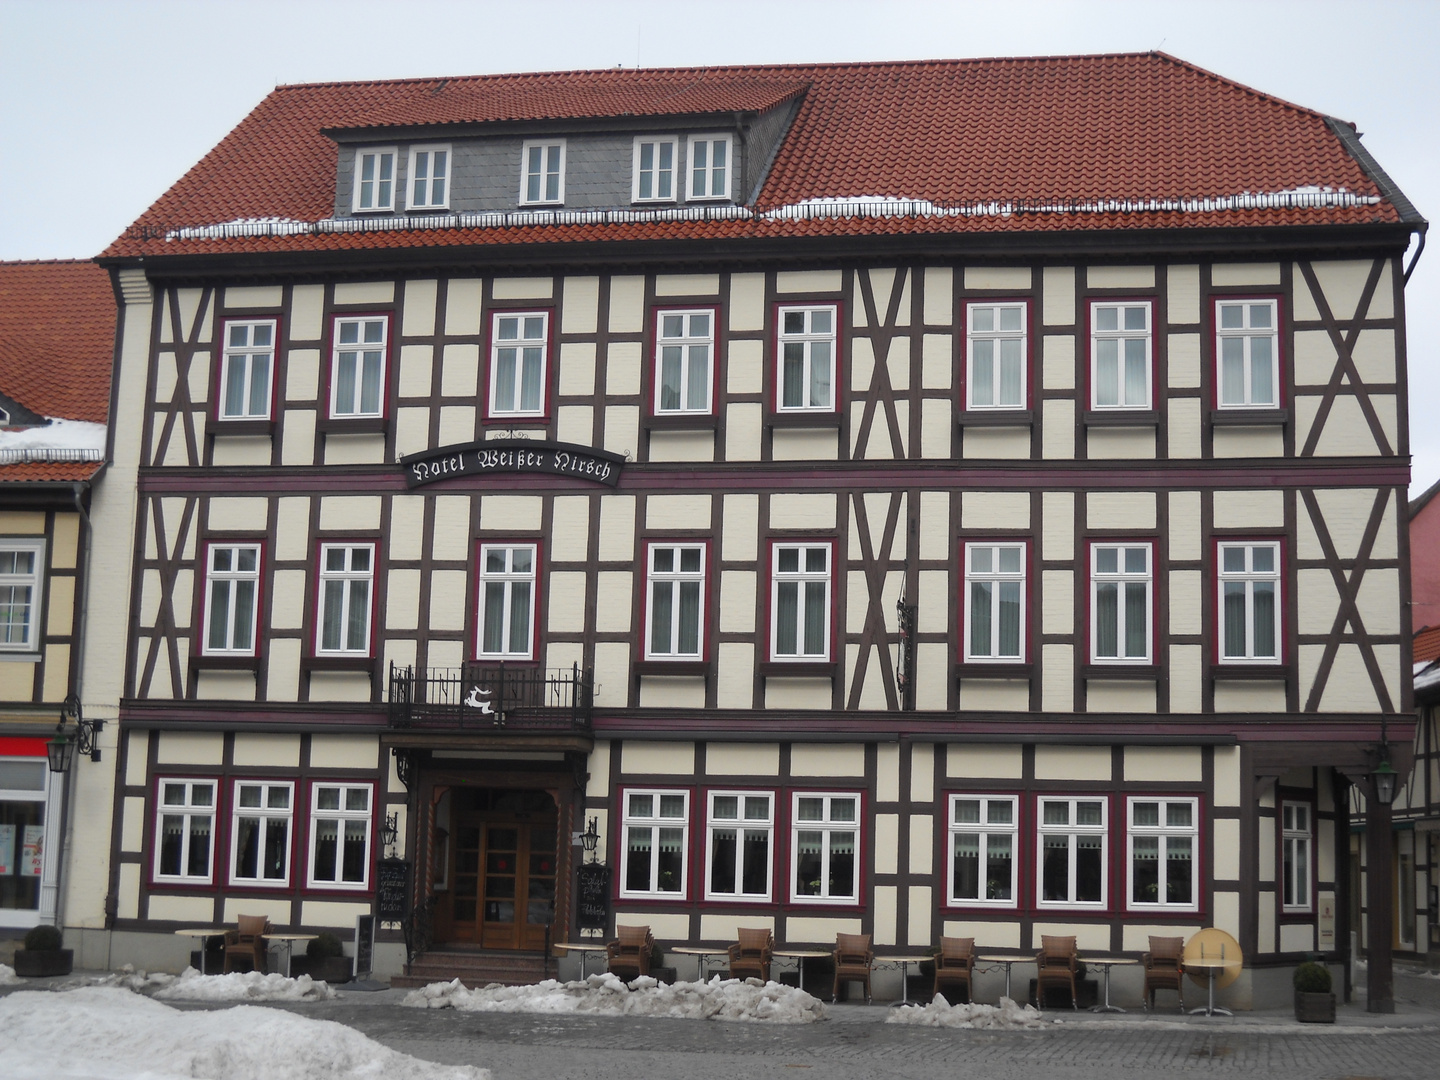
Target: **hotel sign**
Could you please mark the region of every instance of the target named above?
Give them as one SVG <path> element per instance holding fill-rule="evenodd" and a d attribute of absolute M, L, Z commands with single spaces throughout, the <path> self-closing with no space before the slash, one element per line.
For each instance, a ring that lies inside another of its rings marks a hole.
<path fill-rule="evenodd" d="M 568 443 L 520 439 L 504 439 L 444 447 L 411 455 L 401 459 L 408 487 L 413 488 L 457 477 L 504 473 L 525 473 L 555 475 L 594 482 L 613 487 L 617 486 L 624 457 L 607 451 Z"/>

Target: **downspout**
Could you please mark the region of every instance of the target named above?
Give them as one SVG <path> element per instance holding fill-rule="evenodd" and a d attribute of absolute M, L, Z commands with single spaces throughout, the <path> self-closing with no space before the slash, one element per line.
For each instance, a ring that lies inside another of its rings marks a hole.
<path fill-rule="evenodd" d="M 1425 247 L 1428 228 L 1428 224 L 1427 227 L 1423 227 L 1416 230 L 1419 240 L 1417 248 L 1411 260 L 1409 265 L 1404 272 L 1403 283 L 1407 285 Z"/>

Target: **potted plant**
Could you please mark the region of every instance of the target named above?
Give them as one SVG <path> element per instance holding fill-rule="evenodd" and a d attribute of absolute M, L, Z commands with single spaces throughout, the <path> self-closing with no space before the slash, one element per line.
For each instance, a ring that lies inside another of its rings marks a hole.
<path fill-rule="evenodd" d="M 1333 1023 L 1335 1019 L 1335 996 L 1332 991 L 1332 976 L 1327 967 L 1315 961 L 1307 961 L 1297 967 L 1293 976 L 1295 1016 L 1298 1022 Z"/>
<path fill-rule="evenodd" d="M 61 932 L 54 926 L 46 924 L 32 927 L 24 938 L 24 948 L 15 950 L 14 967 L 18 976 L 37 977 L 67 975 L 71 973 L 73 965 L 73 950 L 62 948 L 63 940 Z"/>
<path fill-rule="evenodd" d="M 343 983 L 351 980 L 353 973 L 352 960 L 344 955 L 342 942 L 334 933 L 323 932 L 307 943 L 305 958 L 292 961 L 291 971 L 294 975 L 309 974 L 312 979 L 329 983 Z"/>

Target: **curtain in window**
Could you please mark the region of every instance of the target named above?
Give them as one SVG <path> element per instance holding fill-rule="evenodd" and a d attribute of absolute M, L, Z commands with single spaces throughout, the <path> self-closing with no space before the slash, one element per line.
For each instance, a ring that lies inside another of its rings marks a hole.
<path fill-rule="evenodd" d="M 226 382 L 224 400 L 225 405 L 224 416 L 241 416 L 245 407 L 245 382 L 247 359 L 244 355 L 231 357 L 226 368 Z"/>
<path fill-rule="evenodd" d="M 316 822 L 314 861 L 314 876 L 317 881 L 332 882 L 337 881 L 338 833 L 340 823 L 332 819 L 321 819 Z"/>
<path fill-rule="evenodd" d="M 972 403 L 977 406 L 989 406 L 995 404 L 994 389 L 994 341 L 987 339 L 973 341 L 973 352 L 971 398 Z"/>
<path fill-rule="evenodd" d="M 272 818 L 266 822 L 264 834 L 264 877 L 273 880 L 282 880 L 286 875 L 286 868 L 288 845 L 288 822 L 282 819 Z"/>
<path fill-rule="evenodd" d="M 1096 585 L 1096 655 L 1100 657 L 1118 657 L 1118 585 L 1113 582 L 1103 582 Z"/>
<path fill-rule="evenodd" d="M 709 345 L 690 345 L 688 351 L 688 365 L 686 395 L 686 408 L 690 410 L 705 410 L 708 404 L 709 362 Z"/>
<path fill-rule="evenodd" d="M 531 346 L 522 349 L 523 361 L 522 385 L 520 410 L 534 412 L 540 410 L 541 390 L 541 362 L 542 352 L 540 348 Z"/>
<path fill-rule="evenodd" d="M 811 344 L 810 390 L 810 407 L 828 407 L 831 403 L 831 369 L 830 342 L 818 341 Z"/>
<path fill-rule="evenodd" d="M 487 582 L 484 589 L 483 638 L 482 652 L 491 653 L 499 653 L 504 651 L 504 616 L 505 582 Z"/>
<path fill-rule="evenodd" d="M 674 583 L 667 581 L 652 582 L 651 617 L 651 652 L 657 654 L 668 654 L 672 652 L 672 644 L 671 637 L 673 621 L 672 602 Z"/>
<path fill-rule="evenodd" d="M 733 829 L 714 829 L 712 833 L 710 860 L 710 888 L 713 893 L 729 893 L 735 891 L 735 883 L 737 856 L 737 831 Z"/>
<path fill-rule="evenodd" d="M 344 600 L 344 582 L 336 580 L 325 581 L 322 621 L 322 648 L 326 650 L 337 650 L 341 649 L 341 624 Z"/>
<path fill-rule="evenodd" d="M 782 406 L 786 408 L 797 408 L 804 404 L 803 391 L 804 369 L 804 344 L 800 342 L 785 342 L 783 350 L 782 383 Z"/>
<path fill-rule="evenodd" d="M 343 414 L 353 413 L 355 409 L 356 372 L 358 355 L 355 351 L 340 352 L 336 368 L 336 388 L 335 392 L 336 412 Z"/>
<path fill-rule="evenodd" d="M 1069 901 L 1069 836 L 1045 836 L 1043 840 L 1042 871 L 1042 896 L 1047 901 Z"/>
<path fill-rule="evenodd" d="M 1272 405 L 1276 403 L 1274 388 L 1274 368 L 1272 356 L 1272 343 L 1270 337 L 1261 337 L 1250 338 L 1251 356 L 1251 392 L 1250 403 L 1254 405 Z"/>
<path fill-rule="evenodd" d="M 979 899 L 979 836 L 974 834 L 956 834 L 954 837 L 953 890 L 956 899 Z"/>
<path fill-rule="evenodd" d="M 1095 342 L 1096 358 L 1096 376 L 1095 401 L 1098 406 L 1114 406 L 1119 404 L 1119 341 L 1115 339 L 1102 339 Z"/>
<path fill-rule="evenodd" d="M 799 603 L 799 582 L 785 581 L 777 585 L 777 641 L 776 645 L 777 653 L 781 655 L 798 655 Z"/>
<path fill-rule="evenodd" d="M 970 650 L 972 657 L 991 657 L 991 635 L 992 621 L 991 600 L 992 582 L 971 582 L 971 603 Z"/>
<path fill-rule="evenodd" d="M 1166 843 L 1166 902 L 1177 904 L 1188 904 L 1192 902 L 1192 880 L 1191 839 L 1187 837 L 1168 837 Z"/>
<path fill-rule="evenodd" d="M 511 599 L 509 638 L 507 651 L 512 654 L 528 654 L 530 647 L 530 597 L 531 587 L 529 582 L 518 581 L 510 583 Z"/>
<path fill-rule="evenodd" d="M 1023 402 L 1021 383 L 1021 340 L 1017 338 L 1007 338 L 1000 341 L 1000 388 L 998 405 L 1017 406 Z"/>
<path fill-rule="evenodd" d="M 1147 590 L 1144 584 L 1131 582 L 1125 585 L 1126 607 L 1126 657 L 1143 658 L 1147 651 L 1147 636 L 1148 614 L 1146 608 Z"/>
<path fill-rule="evenodd" d="M 1141 903 L 1156 903 L 1159 899 L 1159 837 L 1133 837 L 1132 842 L 1132 864 L 1131 871 L 1132 893 L 1132 902 Z"/>
<path fill-rule="evenodd" d="M 270 357 L 266 354 L 259 354 L 251 356 L 250 387 L 248 413 L 252 416 L 263 416 L 268 410 L 268 397 L 270 377 Z"/>
<path fill-rule="evenodd" d="M 1227 405 L 1240 405 L 1245 403 L 1244 339 L 1237 337 L 1221 338 L 1221 403 Z"/>
<path fill-rule="evenodd" d="M 1143 339 L 1132 338 L 1125 340 L 1125 404 L 1135 406 L 1144 405 L 1147 400 L 1146 385 L 1147 381 L 1145 343 Z"/>
<path fill-rule="evenodd" d="M 1243 657 L 1247 656 L 1246 613 L 1246 584 L 1242 582 L 1225 582 L 1223 590 L 1224 652 L 1225 657 Z"/>
<path fill-rule="evenodd" d="M 680 391 L 682 372 L 682 348 L 678 346 L 664 346 L 661 350 L 660 381 L 660 410 L 679 410 L 681 406 Z"/>
<path fill-rule="evenodd" d="M 1020 582 L 1011 581 L 999 583 L 999 638 L 996 656 L 1016 658 L 1020 655 Z"/>
<path fill-rule="evenodd" d="M 805 582 L 805 654 L 812 656 L 824 655 L 825 650 L 824 632 L 825 626 L 825 582 Z"/>
<path fill-rule="evenodd" d="M 1101 898 L 1103 870 L 1102 866 L 1103 840 L 1100 836 L 1092 836 L 1081 835 L 1075 837 L 1076 845 L 1076 893 L 1074 899 L 1080 902 L 1098 902 Z"/>
<path fill-rule="evenodd" d="M 679 582 L 680 603 L 679 607 L 678 652 L 683 655 L 698 655 L 699 649 L 700 586 L 698 581 Z"/>
<path fill-rule="evenodd" d="M 515 409 L 516 381 L 516 350 L 512 348 L 498 350 L 496 361 L 495 388 L 495 400 L 496 408 L 503 411 L 509 411 Z"/>
<path fill-rule="evenodd" d="M 208 648 L 214 650 L 228 648 L 227 633 L 229 617 L 230 581 L 215 581 L 211 583 L 210 600 L 210 623 L 208 637 Z"/>
<path fill-rule="evenodd" d="M 1275 586 L 1273 582 L 1258 581 L 1251 583 L 1255 626 L 1254 627 L 1254 657 L 1272 657 L 1277 655 L 1275 636 Z"/>
<path fill-rule="evenodd" d="M 744 835 L 742 879 L 740 885 L 740 890 L 743 894 L 753 896 L 766 894 L 768 888 L 769 846 L 769 832 L 765 830 L 746 830 Z"/>
<path fill-rule="evenodd" d="M 985 898 L 991 900 L 1011 900 L 1012 858 L 1012 837 L 1007 835 L 997 836 L 992 835 L 987 837 L 987 877 Z"/>

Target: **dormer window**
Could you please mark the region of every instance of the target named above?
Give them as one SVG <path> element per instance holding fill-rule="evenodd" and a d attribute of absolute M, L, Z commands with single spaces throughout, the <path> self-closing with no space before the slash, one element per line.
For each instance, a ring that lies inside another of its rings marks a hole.
<path fill-rule="evenodd" d="M 449 195 L 448 178 L 451 150 L 450 145 L 427 145 L 411 147 L 409 159 L 409 209 L 443 209 L 447 207 Z"/>
<path fill-rule="evenodd" d="M 564 203 L 565 144 L 564 140 L 549 141 L 526 141 L 522 148 L 522 170 L 520 190 L 520 205 L 552 205 Z"/>
<path fill-rule="evenodd" d="M 729 135 L 716 136 L 692 136 L 688 142 L 689 184 L 687 200 L 730 199 L 731 140 Z"/>
<path fill-rule="evenodd" d="M 675 177 L 678 153 L 678 140 L 672 137 L 655 138 L 636 138 L 634 145 L 632 202 L 673 202 L 676 196 Z"/>
<path fill-rule="evenodd" d="M 353 206 L 355 212 L 393 212 L 396 162 L 396 152 L 393 148 L 358 151 L 356 156 L 355 183 Z"/>

